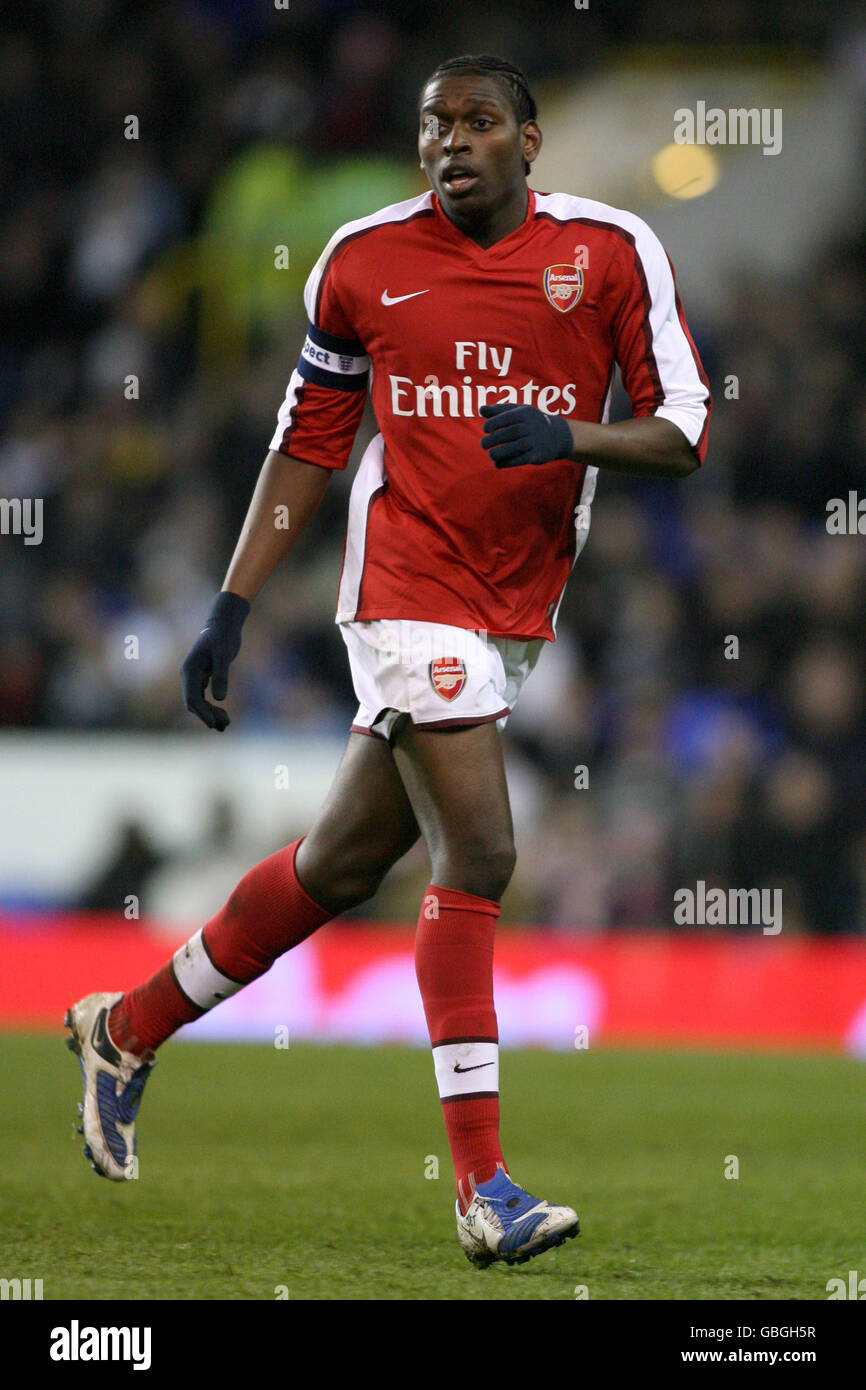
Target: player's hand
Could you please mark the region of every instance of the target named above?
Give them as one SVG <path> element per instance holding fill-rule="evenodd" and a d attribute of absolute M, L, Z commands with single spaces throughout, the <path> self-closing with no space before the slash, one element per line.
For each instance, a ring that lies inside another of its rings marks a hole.
<path fill-rule="evenodd" d="M 242 626 L 250 610 L 249 601 L 229 591 L 221 591 L 215 600 L 204 628 L 188 654 L 181 668 L 181 677 L 186 708 L 200 718 L 204 724 L 221 732 L 229 725 L 230 719 L 225 709 L 209 703 L 204 696 L 209 681 L 213 698 L 220 701 L 225 700 L 227 694 L 229 666 L 240 650 Z"/>
<path fill-rule="evenodd" d="M 482 447 L 490 451 L 492 461 L 499 468 L 541 463 L 571 457 L 574 447 L 571 431 L 565 419 L 559 416 L 550 415 L 533 406 L 506 402 L 481 406 L 480 413 L 485 419 L 483 430 Z"/>

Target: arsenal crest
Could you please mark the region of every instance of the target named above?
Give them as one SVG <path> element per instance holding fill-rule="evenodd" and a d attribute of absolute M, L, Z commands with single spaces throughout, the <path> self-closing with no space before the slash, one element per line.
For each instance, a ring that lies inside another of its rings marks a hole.
<path fill-rule="evenodd" d="M 561 313 L 569 312 L 580 300 L 584 285 L 584 277 L 583 270 L 572 264 L 556 264 L 546 268 L 543 277 L 543 287 L 546 296 L 551 305 Z"/>
<path fill-rule="evenodd" d="M 429 669 L 429 677 L 434 690 L 444 699 L 449 702 L 455 699 L 463 689 L 467 679 L 465 664 L 462 659 L 456 658 L 441 657 L 430 662 Z"/>

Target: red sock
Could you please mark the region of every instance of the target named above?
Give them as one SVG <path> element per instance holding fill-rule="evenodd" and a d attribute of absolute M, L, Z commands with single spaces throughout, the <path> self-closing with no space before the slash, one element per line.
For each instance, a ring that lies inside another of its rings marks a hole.
<path fill-rule="evenodd" d="M 299 840 L 263 860 L 244 876 L 223 908 L 145 983 L 129 991 L 111 1010 L 108 1021 L 109 1033 L 116 1046 L 140 1056 L 148 1055 L 182 1025 L 190 1022 L 267 971 L 276 959 L 315 931 L 334 915 L 313 902 L 298 880 L 294 866 Z"/>
<path fill-rule="evenodd" d="M 493 999 L 493 955 L 495 928 L 500 909 L 498 903 L 456 890 L 430 885 L 424 898 L 415 939 L 415 965 L 433 1051 L 435 1070 L 455 1172 L 458 1199 L 464 1213 L 478 1184 L 492 1178 L 498 1168 L 506 1168 L 499 1141 L 498 1032 Z"/>

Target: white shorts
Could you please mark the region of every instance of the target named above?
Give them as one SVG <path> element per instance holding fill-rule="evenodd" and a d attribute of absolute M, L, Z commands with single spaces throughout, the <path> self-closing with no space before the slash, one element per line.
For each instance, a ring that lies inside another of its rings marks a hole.
<path fill-rule="evenodd" d="M 354 689 L 360 703 L 351 731 L 390 739 L 399 716 L 407 713 L 418 728 L 443 729 L 494 721 L 503 727 L 525 681 L 537 663 L 545 638 L 518 641 L 442 624 L 412 620 L 381 619 L 340 623 L 340 628 L 347 646 Z"/>

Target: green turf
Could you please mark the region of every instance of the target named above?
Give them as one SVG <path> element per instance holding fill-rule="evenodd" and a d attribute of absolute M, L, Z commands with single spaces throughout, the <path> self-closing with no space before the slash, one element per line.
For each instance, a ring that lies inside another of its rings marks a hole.
<path fill-rule="evenodd" d="M 90 1172 L 73 1125 L 79 1089 L 77 1061 L 57 1038 L 6 1035 L 0 1041 L 0 1276 L 43 1278 L 45 1298 L 273 1299 L 279 1285 L 294 1299 L 571 1299 L 582 1284 L 591 1299 L 825 1299 L 827 1279 L 864 1266 L 863 1073 L 860 1063 L 843 1057 L 593 1050 L 563 1054 L 523 1051 L 505 1055 L 503 1070 L 503 1147 L 515 1176 L 539 1194 L 576 1205 L 584 1228 L 579 1238 L 520 1267 L 473 1271 L 456 1245 L 451 1168 L 428 1053 L 400 1048 L 276 1047 L 168 1043 L 145 1093 L 139 1124 L 140 1179 L 113 1185 Z M 724 1178 L 727 1155 L 739 1158 L 739 1179 Z M 439 1180 L 424 1178 L 429 1155 L 439 1159 Z"/>

